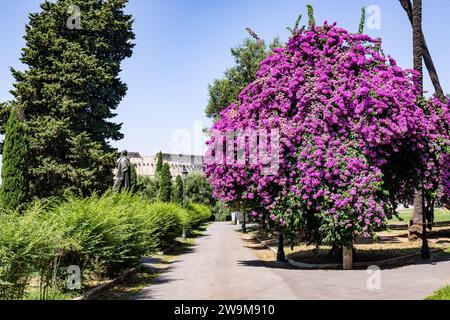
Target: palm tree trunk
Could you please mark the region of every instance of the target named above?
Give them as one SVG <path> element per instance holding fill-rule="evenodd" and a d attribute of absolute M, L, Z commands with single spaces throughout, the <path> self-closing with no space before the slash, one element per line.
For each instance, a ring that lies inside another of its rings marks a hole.
<path fill-rule="evenodd" d="M 422 36 L 422 0 L 414 0 L 413 5 L 412 19 L 413 23 L 413 52 L 414 70 L 419 73 L 419 77 L 420 85 L 423 92 L 423 64 L 422 60 L 423 54 L 422 44 L 421 40 Z M 423 201 L 422 192 L 419 188 L 416 192 L 414 203 L 414 212 L 412 220 L 413 221 L 412 226 L 420 226 L 423 220 L 423 209 L 422 203 Z M 418 236 L 422 233 L 422 229 L 418 228 L 419 232 Z"/>
<path fill-rule="evenodd" d="M 420 79 L 420 85 L 423 89 L 423 53 L 422 38 L 423 34 L 422 29 L 422 0 L 414 0 L 413 11 L 413 43 L 414 69 L 419 73 Z"/>
<path fill-rule="evenodd" d="M 439 77 L 437 72 L 429 50 L 427 44 L 427 43 L 424 35 L 422 31 L 421 40 L 422 42 L 423 58 L 435 91 L 438 96 L 444 96 L 444 92 L 440 83 Z M 403 8 L 407 14 L 410 22 L 413 27 L 413 8 L 410 0 L 399 0 Z"/>
<path fill-rule="evenodd" d="M 423 54 L 423 49 L 421 40 L 422 36 L 422 0 L 414 0 L 413 4 L 412 13 L 413 37 L 413 58 L 414 70 L 419 73 L 419 84 L 423 92 L 423 64 L 422 60 Z M 409 238 L 411 240 L 416 240 L 421 237 L 422 231 L 421 225 L 423 220 L 423 208 L 422 204 L 423 200 L 422 193 L 420 186 L 416 186 L 419 188 L 416 191 L 414 202 L 414 211 L 411 222 L 410 221 Z"/>
<path fill-rule="evenodd" d="M 414 0 L 413 4 L 412 13 L 413 35 L 413 55 L 414 69 L 419 73 L 419 85 L 423 95 L 423 73 L 424 39 L 422 27 L 422 13 L 423 11 L 422 0 Z M 427 230 L 426 226 L 427 220 L 425 214 L 425 199 L 424 195 L 423 178 L 422 181 L 416 192 L 414 203 L 415 207 L 410 229 L 410 239 L 413 238 L 412 232 L 419 232 L 422 240 L 422 258 L 426 259 L 430 258 L 427 235 Z"/>

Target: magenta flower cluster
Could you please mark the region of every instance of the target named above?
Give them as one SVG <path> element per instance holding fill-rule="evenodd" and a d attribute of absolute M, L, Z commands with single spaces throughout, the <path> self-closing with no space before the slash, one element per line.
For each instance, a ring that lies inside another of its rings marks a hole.
<path fill-rule="evenodd" d="M 446 112 L 427 112 L 419 101 L 420 92 L 414 72 L 401 69 L 391 57 L 385 57 L 380 49 L 380 42 L 365 35 L 354 34 L 326 23 L 296 34 L 288 42 L 285 48 L 279 48 L 262 63 L 256 80 L 241 93 L 238 103 L 229 106 L 214 125 L 207 155 L 206 173 L 214 189 L 215 196 L 224 201 L 241 200 L 251 211 L 253 217 L 277 227 L 290 228 L 296 231 L 314 225 L 322 240 L 333 243 L 350 241 L 361 234 L 369 236 L 383 227 L 395 208 L 396 203 L 411 203 L 416 185 L 424 178 L 429 189 L 436 185 L 440 170 L 444 164 L 444 156 L 439 160 L 436 154 L 435 140 L 446 136 L 435 127 L 442 124 L 444 115 L 448 116 L 448 104 L 441 103 L 440 108 Z M 217 143 L 223 133 L 237 130 L 277 130 L 280 134 L 279 167 L 277 173 L 270 175 L 263 174 L 265 165 L 261 163 L 243 163 L 230 160 L 229 153 L 225 162 L 217 161 Z M 448 195 L 448 155 L 447 170 L 443 175 Z M 435 100 L 424 105 L 433 107 Z"/>
<path fill-rule="evenodd" d="M 431 122 L 430 130 L 434 144 L 433 146 L 436 154 L 439 158 L 438 173 L 440 179 L 439 194 L 441 203 L 445 206 L 450 209 L 450 99 L 440 99 L 434 98 L 427 101 L 426 109 L 429 115 Z"/>
<path fill-rule="evenodd" d="M 447 154 L 444 158 L 443 156 L 442 165 L 443 169 L 444 167 L 442 174 L 442 189 L 443 187 L 441 199 L 443 205 L 450 210 L 450 156 Z"/>

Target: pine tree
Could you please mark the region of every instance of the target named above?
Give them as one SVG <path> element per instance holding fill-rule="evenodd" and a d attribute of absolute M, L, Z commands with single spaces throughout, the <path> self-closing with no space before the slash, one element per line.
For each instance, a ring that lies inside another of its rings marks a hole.
<path fill-rule="evenodd" d="M 178 175 L 176 178 L 173 195 L 173 202 L 180 204 L 183 204 L 184 200 L 184 184 L 181 176 Z"/>
<path fill-rule="evenodd" d="M 165 162 L 162 166 L 160 177 L 160 189 L 159 193 L 158 200 L 162 202 L 171 202 L 172 190 L 172 178 L 169 165 Z"/>
<path fill-rule="evenodd" d="M 158 176 L 160 175 L 162 170 L 163 164 L 163 156 L 162 152 L 158 152 L 156 156 L 156 168 L 155 175 Z"/>
<path fill-rule="evenodd" d="M 69 190 L 84 194 L 105 190 L 111 186 L 113 181 L 112 173 L 116 152 L 110 145 L 110 141 L 122 139 L 121 125 L 108 121 L 117 114 L 113 113 L 126 93 L 127 87 L 119 78 L 121 62 L 132 55 L 134 34 L 132 30 L 132 17 L 123 13 L 127 0 L 58 0 L 53 2 L 45 1 L 41 6 L 41 11 L 30 15 L 25 37 L 26 45 L 22 53 L 21 62 L 29 67 L 25 71 L 11 70 L 16 81 L 13 93 L 16 104 L 23 107 L 30 140 L 29 162 L 30 185 L 30 196 L 40 198 L 59 195 Z M 81 29 L 69 28 L 67 23 L 72 13 L 67 11 L 75 6 L 80 9 Z"/>
<path fill-rule="evenodd" d="M 15 210 L 26 204 L 29 199 L 28 157 L 29 143 L 25 125 L 24 126 L 22 116 L 17 116 L 21 114 L 17 108 L 13 108 L 10 115 L 9 119 L 5 128 L 6 134 L 3 150 L 2 185 L 0 192 L 0 200 L 2 205 L 7 209 Z"/>

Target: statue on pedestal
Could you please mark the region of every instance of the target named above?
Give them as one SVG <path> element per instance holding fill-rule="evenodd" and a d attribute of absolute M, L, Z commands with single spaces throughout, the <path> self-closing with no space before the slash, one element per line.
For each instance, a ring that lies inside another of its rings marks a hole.
<path fill-rule="evenodd" d="M 121 190 L 129 191 L 131 188 L 131 163 L 129 158 L 128 157 L 128 152 L 126 151 L 122 151 L 120 157 L 117 161 L 116 168 L 117 171 L 116 176 L 116 180 L 114 184 L 113 189 L 115 191 L 123 191 Z"/>

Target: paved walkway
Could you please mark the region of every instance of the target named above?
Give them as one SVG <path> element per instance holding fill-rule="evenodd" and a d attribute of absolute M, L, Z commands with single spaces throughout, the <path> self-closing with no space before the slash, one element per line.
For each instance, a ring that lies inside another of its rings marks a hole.
<path fill-rule="evenodd" d="M 211 299 L 230 300 L 254 300 L 330 299 L 422 299 L 450 282 L 450 260 L 433 264 L 419 264 L 381 272 L 381 290 L 368 290 L 366 283 L 369 276 L 365 270 L 353 271 L 312 271 L 269 268 L 265 267 L 239 237 L 235 231 L 236 227 L 226 223 L 213 223 L 203 237 L 199 238 L 192 251 L 178 257 L 155 283 L 145 289 L 135 297 L 140 300 L 156 299 L 171 300 L 207 300 Z"/>

